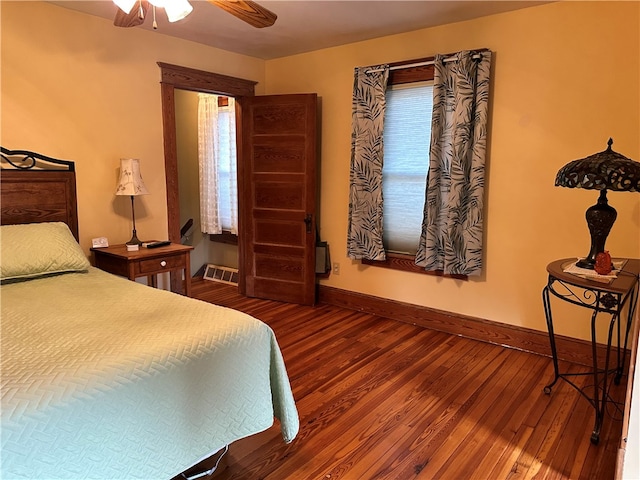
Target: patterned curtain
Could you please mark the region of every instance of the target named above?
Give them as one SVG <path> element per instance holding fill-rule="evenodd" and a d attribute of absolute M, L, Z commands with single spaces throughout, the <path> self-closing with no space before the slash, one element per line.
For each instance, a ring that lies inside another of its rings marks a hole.
<path fill-rule="evenodd" d="M 429 169 L 421 239 L 416 257 L 416 264 L 428 270 L 441 270 L 446 274 L 480 275 L 482 270 L 484 175 L 491 52 L 487 51 L 477 54 L 465 51 L 458 54 L 458 60 L 446 62 L 441 54 L 435 57 L 434 97 Z"/>
<path fill-rule="evenodd" d="M 352 108 L 352 124 L 349 211 L 347 248 L 348 257 L 354 259 L 384 260 L 386 258 L 382 238 L 383 230 L 382 183 L 384 115 L 386 106 L 385 93 L 389 72 L 388 65 L 355 68 Z"/>

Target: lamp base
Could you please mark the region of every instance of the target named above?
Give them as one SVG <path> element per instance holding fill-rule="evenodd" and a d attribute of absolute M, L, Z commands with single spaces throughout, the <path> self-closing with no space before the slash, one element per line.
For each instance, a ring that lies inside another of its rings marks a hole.
<path fill-rule="evenodd" d="M 593 261 L 589 261 L 592 259 L 584 258 L 586 259 L 582 259 L 577 262 L 576 261 L 576 266 L 580 268 L 594 270 L 595 266 L 595 258 Z"/>
<path fill-rule="evenodd" d="M 134 196 L 135 195 L 131 195 L 132 219 L 133 222 L 132 237 L 127 243 L 126 241 L 126 245 L 137 245 L 139 246 L 143 243 L 137 237 L 136 225 L 135 220 Z"/>
<path fill-rule="evenodd" d="M 137 237 L 136 231 L 134 229 L 131 239 L 124 244 L 127 245 L 137 245 L 139 246 L 143 243 Z"/>
<path fill-rule="evenodd" d="M 595 266 L 597 254 L 605 251 L 605 243 L 608 235 L 617 217 L 617 213 L 615 209 L 607 204 L 606 189 L 602 189 L 600 193 L 597 203 L 586 210 L 586 218 L 591 237 L 591 249 L 587 256 L 576 263 L 577 267 L 594 270 Z"/>

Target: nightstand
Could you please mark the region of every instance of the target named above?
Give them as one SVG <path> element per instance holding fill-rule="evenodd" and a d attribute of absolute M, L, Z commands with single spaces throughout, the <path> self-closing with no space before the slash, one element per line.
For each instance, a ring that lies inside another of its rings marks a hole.
<path fill-rule="evenodd" d="M 116 245 L 103 248 L 90 248 L 94 255 L 94 265 L 98 268 L 113 274 L 123 276 L 134 282 L 137 277 L 147 276 L 149 286 L 157 287 L 157 274 L 175 271 L 184 271 L 184 291 L 187 296 L 191 296 L 190 252 L 194 247 L 180 244 L 172 244 L 165 246 L 151 249 L 142 247 L 137 251 L 128 251 L 125 245 Z"/>

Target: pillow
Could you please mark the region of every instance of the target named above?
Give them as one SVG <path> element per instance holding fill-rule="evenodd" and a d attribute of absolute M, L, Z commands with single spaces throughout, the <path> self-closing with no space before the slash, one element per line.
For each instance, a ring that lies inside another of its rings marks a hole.
<path fill-rule="evenodd" d="M 66 224 L 61 222 L 51 222 L 14 225 L 4 225 L 0 227 L 0 281 L 29 278 L 68 272 L 86 272 L 90 265 L 87 258 Z"/>

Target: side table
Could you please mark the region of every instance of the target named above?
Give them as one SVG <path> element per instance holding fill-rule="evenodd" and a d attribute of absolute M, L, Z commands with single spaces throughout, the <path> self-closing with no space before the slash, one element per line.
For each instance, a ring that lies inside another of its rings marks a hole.
<path fill-rule="evenodd" d="M 613 381 L 618 385 L 622 377 L 629 333 L 638 298 L 640 267 L 640 259 L 628 259 L 615 279 L 609 283 L 602 283 L 564 272 L 564 268 L 575 262 L 576 258 L 557 260 L 547 265 L 548 281 L 542 292 L 543 302 L 552 353 L 555 376 L 552 382 L 544 387 L 544 393 L 549 394 L 558 379 L 563 379 L 582 394 L 595 409 L 595 420 L 591 440 L 593 444 L 598 444 L 608 396 L 608 388 L 610 384 L 610 375 L 615 374 Z M 550 298 L 550 294 L 564 301 L 592 310 L 591 323 L 591 333 L 594 393 L 592 398 L 568 378 L 576 374 L 559 372 L 559 368 Z M 604 367 L 598 365 L 596 329 L 596 321 L 600 314 L 610 315 Z M 617 326 L 617 343 L 616 347 L 617 359 L 615 368 L 610 368 L 610 360 L 614 327 Z M 627 309 L 624 342 L 621 345 L 621 314 L 626 305 Z"/>
<path fill-rule="evenodd" d="M 184 271 L 184 292 L 187 296 L 191 296 L 190 252 L 194 247 L 174 243 L 166 246 L 151 249 L 142 247 L 137 251 L 128 251 L 125 245 L 116 245 L 103 248 L 90 248 L 94 256 L 94 265 L 98 268 L 114 274 L 126 277 L 134 282 L 136 278 L 144 276 L 148 277 L 148 284 L 153 287 L 157 287 L 156 274 L 173 271 Z"/>

